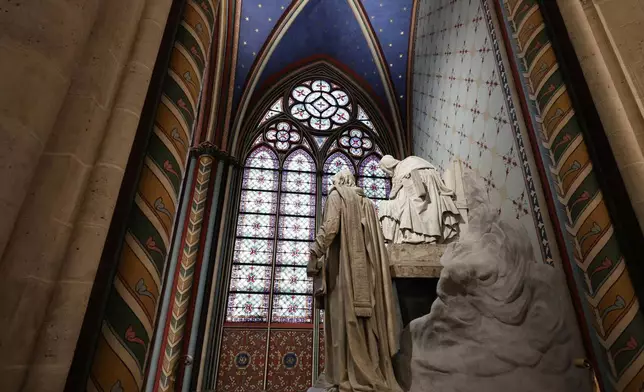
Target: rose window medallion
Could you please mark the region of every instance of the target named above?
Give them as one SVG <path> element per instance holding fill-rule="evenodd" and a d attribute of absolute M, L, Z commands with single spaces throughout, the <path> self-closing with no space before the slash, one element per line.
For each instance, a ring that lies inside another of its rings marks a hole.
<path fill-rule="evenodd" d="M 362 157 L 365 153 L 373 148 L 373 144 L 369 136 L 369 135 L 358 129 L 353 129 L 343 133 L 339 140 L 340 145 L 348 150 L 351 155 L 357 158 Z"/>
<path fill-rule="evenodd" d="M 310 126 L 314 129 L 322 131 L 331 129 L 333 125 L 338 126 L 349 121 L 351 108 L 349 102 L 349 98 L 347 93 L 336 86 L 322 80 L 317 80 L 312 82 L 305 82 L 294 89 L 291 94 L 294 101 L 291 107 L 291 114 L 299 120 Z"/>
<path fill-rule="evenodd" d="M 269 126 L 265 133 L 265 139 L 270 142 L 274 143 L 275 149 L 282 151 L 286 151 L 290 149 L 291 145 L 298 143 L 301 139 L 299 131 L 288 122 L 280 122 Z"/>

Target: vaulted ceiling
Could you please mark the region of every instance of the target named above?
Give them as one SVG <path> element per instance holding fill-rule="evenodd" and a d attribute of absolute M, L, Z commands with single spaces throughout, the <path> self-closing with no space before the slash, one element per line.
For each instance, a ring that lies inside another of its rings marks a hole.
<path fill-rule="evenodd" d="M 407 94 L 408 62 L 414 0 L 241 0 L 241 12 L 238 16 L 239 30 L 235 76 L 233 111 L 245 100 L 250 100 L 259 96 L 287 71 L 314 60 L 325 59 L 337 65 L 351 76 L 369 92 L 386 117 L 400 128 L 405 124 L 408 103 Z"/>

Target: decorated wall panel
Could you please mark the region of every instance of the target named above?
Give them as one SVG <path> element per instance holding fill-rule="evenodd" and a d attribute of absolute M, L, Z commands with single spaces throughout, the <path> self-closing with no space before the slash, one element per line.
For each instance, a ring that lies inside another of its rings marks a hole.
<path fill-rule="evenodd" d="M 271 333 L 269 348 L 269 353 L 267 373 L 267 383 L 266 390 L 273 392 L 298 392 L 306 390 L 311 384 L 312 377 L 313 335 L 313 330 L 276 330 Z"/>
<path fill-rule="evenodd" d="M 217 380 L 217 391 L 226 392 L 235 392 L 258 391 L 263 390 L 265 372 L 266 354 L 266 348 L 268 333 L 268 329 L 244 329 L 226 328 L 223 332 L 219 367 Z"/>
<path fill-rule="evenodd" d="M 492 202 L 503 217 L 519 220 L 530 236 L 537 260 L 549 265 L 553 264 L 551 241 L 546 232 L 544 220 L 538 200 L 533 170 L 530 164 L 529 150 L 516 118 L 514 106 L 506 80 L 508 76 L 498 56 L 499 40 L 481 0 L 424 0 L 418 5 L 413 77 L 413 133 L 414 153 L 432 162 L 443 172 L 453 160 L 458 159 L 483 178 L 488 188 Z"/>
<path fill-rule="evenodd" d="M 452 1 L 421 1 L 418 16 L 414 77 L 414 151 L 443 168 L 454 158 L 460 159 L 484 179 L 501 215 L 519 218 L 532 237 L 534 247 L 541 250 L 542 260 L 558 269 L 554 257 L 548 258 L 549 244 L 555 244 L 545 228 L 549 224 L 540 214 L 546 207 L 539 195 L 542 190 L 535 186 L 536 172 L 530 162 L 544 167 L 556 209 L 557 224 L 563 230 L 566 257 L 571 263 L 599 366 L 600 376 L 607 390 L 635 390 L 641 386 L 643 364 L 641 338 L 642 319 L 618 243 L 568 91 L 536 0 Z M 508 32 L 512 47 L 509 58 L 519 69 L 519 81 L 505 65 L 501 53 L 505 48 L 494 22 L 494 12 L 497 5 L 502 12 L 501 28 Z M 514 104 L 517 99 L 523 99 L 530 110 L 526 118 L 538 141 L 539 156 L 531 157 L 528 137 L 515 114 L 522 109 Z M 510 79 L 521 86 L 520 93 L 511 89 Z"/>
<path fill-rule="evenodd" d="M 161 99 L 157 108 L 154 126 L 145 155 L 144 162 L 118 263 L 117 271 L 109 297 L 96 352 L 93 359 L 88 386 L 89 390 L 140 390 L 143 386 L 143 372 L 148 358 L 150 341 L 155 325 L 156 309 L 158 305 L 166 259 L 170 246 L 170 238 L 178 204 L 178 195 L 186 168 L 187 152 L 190 146 L 192 129 L 196 115 L 197 102 L 202 85 L 205 63 L 210 47 L 215 22 L 213 1 L 205 0 L 188 0 L 176 36 Z"/>
<path fill-rule="evenodd" d="M 503 16 L 503 26 L 509 33 L 513 55 L 530 113 L 530 118 L 537 133 L 538 146 L 551 185 L 560 223 L 566 240 L 567 250 L 583 305 L 603 385 L 607 391 L 640 391 L 644 383 L 644 321 L 604 198 L 604 193 L 611 190 L 600 189 L 580 122 L 563 73 L 558 64 L 555 49 L 547 31 L 537 0 L 506 0 L 498 2 Z"/>

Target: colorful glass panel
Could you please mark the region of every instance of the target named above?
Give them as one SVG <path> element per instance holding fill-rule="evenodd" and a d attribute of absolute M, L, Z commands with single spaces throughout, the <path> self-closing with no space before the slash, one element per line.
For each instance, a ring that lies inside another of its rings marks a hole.
<path fill-rule="evenodd" d="M 388 198 L 391 187 L 391 182 L 384 171 L 383 172 L 379 165 L 381 159 L 379 155 L 373 154 L 366 157 L 360 165 L 359 170 L 358 185 L 364 190 L 366 195 L 373 201 L 377 212 L 378 212 L 381 202 Z"/>
<path fill-rule="evenodd" d="M 278 169 L 279 165 L 279 161 L 277 157 L 274 152 L 270 149 L 264 146 L 262 146 L 252 151 L 246 161 L 246 167 L 260 168 L 267 169 Z"/>
<path fill-rule="evenodd" d="M 310 240 L 312 240 L 315 234 L 315 219 L 313 218 L 304 217 L 282 216 L 279 222 L 279 226 L 278 230 L 280 239 Z"/>
<path fill-rule="evenodd" d="M 269 294 L 230 293 L 228 301 L 226 322 L 268 322 Z"/>
<path fill-rule="evenodd" d="M 276 294 L 273 298 L 272 321 L 278 323 L 312 323 L 312 306 L 313 304 L 312 297 L 307 295 L 294 295 Z"/>
<path fill-rule="evenodd" d="M 350 97 L 341 87 L 323 80 L 317 80 L 304 82 L 292 90 L 291 95 L 293 99 L 292 105 L 289 112 L 297 119 L 308 126 L 319 131 L 324 131 L 335 128 L 350 121 L 352 108 Z"/>
<path fill-rule="evenodd" d="M 282 180 L 281 187 L 283 191 L 292 192 L 307 193 L 314 194 L 316 191 L 316 178 L 314 173 L 302 172 L 288 172 L 284 171 L 282 176 Z"/>
<path fill-rule="evenodd" d="M 358 186 L 364 190 L 366 196 L 371 199 L 387 199 L 389 192 L 389 181 L 384 178 L 360 177 L 358 181 Z"/>
<path fill-rule="evenodd" d="M 283 265 L 306 266 L 308 262 L 310 243 L 301 241 L 278 241 L 276 259 L 276 264 Z"/>
<path fill-rule="evenodd" d="M 261 126 L 245 163 L 230 278 L 226 318 L 227 323 L 262 323 L 251 328 L 234 327 L 235 331 L 257 331 L 260 327 L 271 339 L 258 340 L 252 351 L 242 343 L 234 347 L 234 358 L 219 363 L 243 367 L 250 361 L 258 360 L 257 369 L 280 369 L 289 359 L 289 364 L 311 363 L 301 359 L 312 355 L 312 343 L 299 342 L 301 350 L 291 347 L 292 341 L 287 339 L 276 340 L 272 338 L 284 330 L 284 323 L 308 324 L 297 326 L 297 332 L 308 331 L 312 334 L 313 310 L 312 283 L 306 274 L 310 246 L 315 234 L 316 204 L 321 197 L 323 207 L 332 176 L 344 168 L 349 169 L 356 177 L 358 183 L 372 200 L 376 209 L 390 190 L 389 179 L 378 166 L 382 151 L 375 143 L 374 125 L 362 106 L 356 104 L 343 87 L 323 79 L 309 79 L 296 86 L 287 97 L 280 97 L 266 111 L 259 121 Z M 271 390 L 267 386 L 284 386 L 286 381 L 275 382 L 282 374 L 268 372 L 253 388 Z M 308 387 L 311 374 L 306 372 L 311 366 L 297 370 L 303 380 L 301 384 L 289 383 L 289 390 L 302 390 Z M 249 389 L 241 387 L 244 369 L 238 367 L 237 379 L 221 384 L 239 391 Z M 330 155 L 321 151 L 327 145 Z M 261 358 L 254 353 L 269 353 Z M 324 162 L 321 168 L 316 162 Z M 355 164 L 364 158 L 360 166 Z"/>
<path fill-rule="evenodd" d="M 318 148 L 322 148 L 322 147 L 325 143 L 328 138 L 329 137 L 319 136 L 314 136 L 314 139 L 318 147 Z"/>
<path fill-rule="evenodd" d="M 275 146 L 276 149 L 283 152 L 288 150 L 296 143 L 300 142 L 301 138 L 299 130 L 289 122 L 283 120 L 282 122 L 271 124 L 265 132 L 264 138 Z"/>
<path fill-rule="evenodd" d="M 362 123 L 373 131 L 375 131 L 375 128 L 370 120 L 368 116 L 362 107 L 358 106 L 358 112 L 357 119 L 362 122 Z"/>
<path fill-rule="evenodd" d="M 376 155 L 369 155 L 361 164 L 359 170 L 359 176 L 378 177 L 387 177 L 387 175 L 380 167 L 380 157 Z"/>
<path fill-rule="evenodd" d="M 273 239 L 236 238 L 233 260 L 234 263 L 259 264 L 266 264 L 270 265 L 272 263 Z"/>
<path fill-rule="evenodd" d="M 323 195 L 327 194 L 332 185 L 332 179 L 333 175 L 345 168 L 348 169 L 355 175 L 355 169 L 353 164 L 348 157 L 344 154 L 340 152 L 337 152 L 328 157 L 324 165 L 323 184 L 322 189 Z"/>
<path fill-rule="evenodd" d="M 330 174 L 334 174 L 347 167 L 351 172 L 355 174 L 355 169 L 350 159 L 344 154 L 340 152 L 336 152 L 327 158 L 323 169 L 325 173 Z"/>
<path fill-rule="evenodd" d="M 279 293 L 306 294 L 312 294 L 312 279 L 308 278 L 306 272 L 306 268 L 286 266 L 277 266 L 275 270 L 275 275 L 274 292 Z"/>
<path fill-rule="evenodd" d="M 315 163 L 311 155 L 302 149 L 298 149 L 291 153 L 285 160 L 283 166 L 284 170 L 302 172 L 315 172 Z"/>
<path fill-rule="evenodd" d="M 277 196 L 277 192 L 271 192 L 263 191 L 244 190 L 241 195 L 240 210 L 242 212 L 270 214 L 276 214 Z"/>
<path fill-rule="evenodd" d="M 271 282 L 271 266 L 255 265 L 233 265 L 231 276 L 230 290 L 233 291 L 261 292 L 261 294 L 270 290 Z"/>
<path fill-rule="evenodd" d="M 253 168 L 249 168 L 244 170 L 244 178 L 242 184 L 242 189 L 265 190 L 277 190 L 278 176 L 278 171 Z"/>
<path fill-rule="evenodd" d="M 339 144 L 343 150 L 347 151 L 352 156 L 355 158 L 360 158 L 373 148 L 373 142 L 368 134 L 359 129 L 351 129 L 351 130 L 343 132 L 339 139 Z"/>
<path fill-rule="evenodd" d="M 315 216 L 316 203 L 314 194 L 305 194 L 283 193 L 281 197 L 280 214 L 304 216 Z"/>
<path fill-rule="evenodd" d="M 275 224 L 275 216 L 248 214 L 240 214 L 239 217 L 237 229 L 237 235 L 241 237 L 267 238 L 271 238 L 274 236 Z"/>
<path fill-rule="evenodd" d="M 270 108 L 270 110 L 280 112 L 284 111 L 283 110 L 283 102 L 282 98 L 279 98 Z"/>

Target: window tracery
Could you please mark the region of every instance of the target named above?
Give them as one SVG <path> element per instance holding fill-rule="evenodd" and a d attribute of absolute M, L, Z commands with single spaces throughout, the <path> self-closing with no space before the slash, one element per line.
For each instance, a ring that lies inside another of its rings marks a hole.
<path fill-rule="evenodd" d="M 323 80 L 315 80 L 304 82 L 293 89 L 291 95 L 294 100 L 290 108 L 290 113 L 297 119 L 308 125 L 313 129 L 320 131 L 325 131 L 339 126 L 348 122 L 351 116 L 350 112 L 352 107 L 348 93 L 347 93 L 337 85 Z"/>

